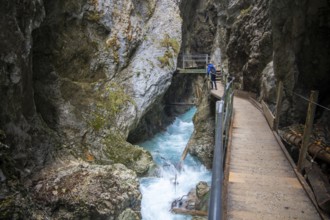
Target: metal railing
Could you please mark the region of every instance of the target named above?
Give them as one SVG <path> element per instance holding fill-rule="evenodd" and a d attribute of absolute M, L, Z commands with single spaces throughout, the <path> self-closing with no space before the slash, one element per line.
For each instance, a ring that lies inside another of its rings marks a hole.
<path fill-rule="evenodd" d="M 196 68 L 200 67 L 205 68 L 209 61 L 209 55 L 207 54 L 181 54 L 179 57 L 178 66 L 184 69 L 189 68 Z"/>
<path fill-rule="evenodd" d="M 208 220 L 221 220 L 223 215 L 222 206 L 222 190 L 224 171 L 224 159 L 226 155 L 227 147 L 228 143 L 230 126 L 232 118 L 233 108 L 233 101 L 234 93 L 233 84 L 234 78 L 232 78 L 230 82 L 227 83 L 224 93 L 221 100 L 216 102 L 216 112 L 215 135 L 215 146 L 213 158 L 212 173 L 211 193 L 209 203 Z"/>

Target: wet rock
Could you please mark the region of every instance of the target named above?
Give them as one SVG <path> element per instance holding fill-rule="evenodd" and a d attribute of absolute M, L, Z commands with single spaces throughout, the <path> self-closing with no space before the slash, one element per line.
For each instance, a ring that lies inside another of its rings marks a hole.
<path fill-rule="evenodd" d="M 201 198 L 208 193 L 208 192 L 210 188 L 206 182 L 205 182 L 202 181 L 198 183 L 196 187 L 196 194 L 198 198 Z"/>
<path fill-rule="evenodd" d="M 196 186 L 196 193 L 197 197 L 196 204 L 196 208 L 197 210 L 208 211 L 208 205 L 210 192 L 210 188 L 206 182 L 200 181 Z"/>
<path fill-rule="evenodd" d="M 207 168 L 211 168 L 213 159 L 214 141 L 214 115 L 215 103 L 209 100 L 210 96 L 206 96 L 202 95 L 197 103 L 199 103 L 196 114 L 193 119 L 195 129 L 188 143 L 189 151 L 190 154 L 196 156 Z M 207 84 L 205 80 L 201 78 L 198 82 L 198 87 L 203 95 L 208 93 Z"/>
<path fill-rule="evenodd" d="M 44 208 L 45 214 L 44 218 L 51 215 L 53 219 L 73 218 L 74 219 L 80 218 L 115 219 L 130 206 L 130 211 L 124 212 L 129 216 L 138 216 L 135 212 L 140 211 L 141 195 L 138 188 L 139 183 L 134 172 L 119 164 L 104 166 L 94 165 L 90 165 L 83 163 L 76 163 L 70 162 L 69 164 L 55 168 L 46 168 L 37 176 L 33 179 L 34 185 L 32 189 L 34 193 L 34 198 L 38 205 Z"/>
<path fill-rule="evenodd" d="M 136 212 L 135 212 L 131 209 L 126 209 L 126 210 L 122 212 L 118 218 L 118 220 L 140 220 L 140 218 L 137 214 Z"/>
<path fill-rule="evenodd" d="M 263 71 L 262 73 L 261 84 L 261 90 L 259 99 L 262 100 L 264 100 L 268 104 L 270 108 L 274 110 L 276 103 L 276 81 L 273 66 L 273 62 L 270 62 Z"/>

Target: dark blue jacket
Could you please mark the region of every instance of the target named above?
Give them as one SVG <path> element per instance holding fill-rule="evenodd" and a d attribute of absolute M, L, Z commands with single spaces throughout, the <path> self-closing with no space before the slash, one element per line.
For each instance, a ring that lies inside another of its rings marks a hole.
<path fill-rule="evenodd" d="M 216 70 L 213 64 L 208 64 L 207 69 L 207 75 L 209 76 L 212 69 L 214 69 L 215 73 L 216 71 Z"/>

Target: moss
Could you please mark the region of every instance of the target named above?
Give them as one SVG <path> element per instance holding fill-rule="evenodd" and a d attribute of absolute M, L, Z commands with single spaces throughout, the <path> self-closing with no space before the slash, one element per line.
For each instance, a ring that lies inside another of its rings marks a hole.
<path fill-rule="evenodd" d="M 169 51 L 166 51 L 164 55 L 161 57 L 156 58 L 160 61 L 162 67 L 170 65 L 170 59 L 173 58 L 172 52 L 171 54 Z"/>
<path fill-rule="evenodd" d="M 9 196 L 2 199 L 0 201 L 0 219 L 11 219 L 13 217 L 13 213 L 15 208 L 15 198 L 13 196 Z"/>
<path fill-rule="evenodd" d="M 94 115 L 92 119 L 89 122 L 88 120 L 88 124 L 94 129 L 92 130 L 98 131 L 103 127 L 104 127 L 106 120 L 101 114 L 97 112 L 93 112 L 92 114 Z"/>
<path fill-rule="evenodd" d="M 87 20 L 95 22 L 101 21 L 100 20 L 102 16 L 99 12 L 95 11 L 91 11 L 87 13 Z"/>
<path fill-rule="evenodd" d="M 173 53 L 179 53 L 180 47 L 178 42 L 174 38 L 170 38 L 168 34 L 165 34 L 165 36 L 163 40 L 160 43 L 161 46 L 167 48 L 167 49 L 163 56 L 157 58 L 160 62 L 162 67 L 170 65 L 170 60 L 174 57 Z"/>
<path fill-rule="evenodd" d="M 251 4 L 248 8 L 244 9 L 243 8 L 240 12 L 240 16 L 243 17 L 249 14 L 252 9 L 252 5 Z"/>
<path fill-rule="evenodd" d="M 160 62 L 162 67 L 167 66 L 165 65 L 169 65 L 169 61 L 168 57 L 164 56 L 162 57 L 158 57 L 158 59 Z"/>
<path fill-rule="evenodd" d="M 109 124 L 114 124 L 116 117 L 120 112 L 125 105 L 129 102 L 134 105 L 134 101 L 126 94 L 122 87 L 115 83 L 110 83 L 110 85 L 105 89 L 105 93 L 104 98 L 99 99 L 94 110 L 90 114 L 91 116 L 87 122 L 93 130 L 97 132 L 105 128 Z M 98 97 L 102 97 L 101 93 Z"/>
<path fill-rule="evenodd" d="M 119 54 L 118 50 L 120 47 L 120 46 L 118 42 L 117 38 L 113 37 L 114 38 L 110 38 L 106 40 L 106 45 L 108 49 L 112 50 L 114 61 L 114 62 L 118 63 L 119 61 Z"/>
<path fill-rule="evenodd" d="M 179 53 L 180 47 L 180 46 L 176 39 L 172 38 L 170 38 L 168 34 L 166 34 L 163 40 L 160 42 L 161 46 L 166 47 L 168 49 L 172 48 L 175 53 Z"/>
<path fill-rule="evenodd" d="M 151 16 L 154 12 L 155 8 L 155 4 L 152 4 L 152 1 L 148 1 L 147 6 L 148 13 L 147 11 L 148 14 L 146 15 L 149 17 L 151 17 Z"/>
<path fill-rule="evenodd" d="M 120 163 L 125 165 L 131 169 L 133 165 L 134 167 L 134 162 L 136 162 L 141 156 L 143 151 L 140 149 L 128 143 L 120 134 L 116 134 L 113 132 L 107 136 L 104 140 L 104 143 L 107 147 L 106 152 L 105 152 L 107 156 L 108 157 L 115 163 Z"/>

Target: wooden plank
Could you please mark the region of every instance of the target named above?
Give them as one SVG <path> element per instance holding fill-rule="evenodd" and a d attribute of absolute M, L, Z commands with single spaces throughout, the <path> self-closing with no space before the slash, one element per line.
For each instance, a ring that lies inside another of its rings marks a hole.
<path fill-rule="evenodd" d="M 235 96 L 246 99 L 249 99 L 250 97 L 256 99 L 256 94 L 254 93 L 241 90 L 235 90 L 235 93 L 234 91 Z"/>
<path fill-rule="evenodd" d="M 283 83 L 284 82 L 280 81 L 278 87 L 277 94 L 276 109 L 274 123 L 273 130 L 277 131 L 278 129 L 280 115 L 282 104 L 283 88 Z"/>
<path fill-rule="evenodd" d="M 312 131 L 313 124 L 315 113 L 316 105 L 313 103 L 316 103 L 318 98 L 318 91 L 312 91 L 310 96 L 310 100 L 306 119 L 304 131 L 302 143 L 302 146 L 300 150 L 299 159 L 297 164 L 297 168 L 300 173 L 302 172 L 303 167 L 307 153 L 310 140 L 310 136 Z"/>
<path fill-rule="evenodd" d="M 206 74 L 206 69 L 186 69 L 188 68 L 184 69 L 179 68 L 177 69 L 178 73 L 189 74 Z"/>
<path fill-rule="evenodd" d="M 286 148 L 283 143 L 281 138 L 278 134 L 277 132 L 273 131 L 274 136 L 286 157 L 292 168 L 298 180 L 304 189 L 308 196 L 312 202 L 314 206 L 317 210 L 320 216 L 323 220 L 330 219 L 330 216 L 329 216 L 321 210 L 319 208 L 315 198 L 314 194 L 312 190 L 306 181 L 304 177 L 300 174 L 296 168 L 296 164 L 295 163 L 289 154 Z"/>
<path fill-rule="evenodd" d="M 273 128 L 274 124 L 274 120 L 275 118 L 272 113 L 268 107 L 268 105 L 262 100 L 261 104 L 262 106 L 263 112 L 265 116 L 270 127 Z"/>
<path fill-rule="evenodd" d="M 235 115 L 233 125 L 232 143 L 230 152 L 229 173 L 232 174 L 228 183 L 227 198 L 227 219 L 316 219 L 320 219 L 320 216 L 298 181 L 293 170 L 278 144 L 272 130 L 269 126 L 266 118 L 261 111 L 251 104 L 249 100 L 237 97 L 234 99 L 234 105 Z M 246 212 L 247 216 L 236 214 Z"/>

